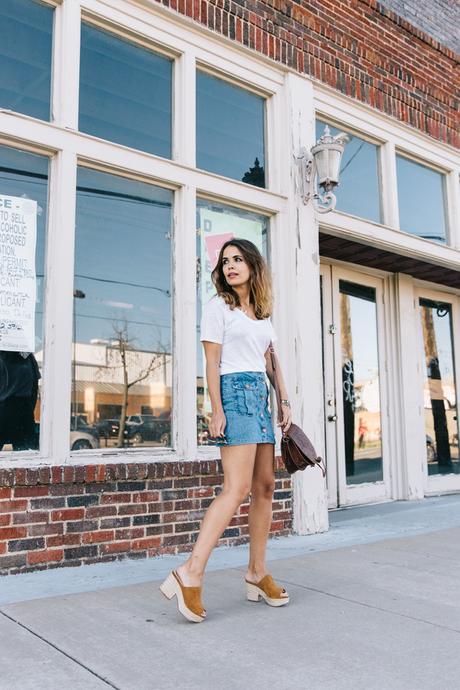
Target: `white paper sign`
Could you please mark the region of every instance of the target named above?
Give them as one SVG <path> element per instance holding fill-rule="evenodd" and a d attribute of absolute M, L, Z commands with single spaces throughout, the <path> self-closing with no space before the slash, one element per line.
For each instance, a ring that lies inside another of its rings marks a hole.
<path fill-rule="evenodd" d="M 35 320 L 36 286 L 35 257 L 37 226 L 37 202 L 26 198 L 0 195 L 0 350 L 35 352 Z"/>

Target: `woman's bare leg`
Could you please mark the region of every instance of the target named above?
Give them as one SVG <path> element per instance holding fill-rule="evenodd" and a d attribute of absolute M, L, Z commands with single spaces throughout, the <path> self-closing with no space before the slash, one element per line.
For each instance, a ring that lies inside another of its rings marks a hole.
<path fill-rule="evenodd" d="M 198 538 L 188 560 L 176 570 L 185 586 L 200 586 L 206 565 L 210 555 L 218 540 L 230 522 L 238 507 L 244 500 L 250 491 L 257 446 L 256 443 L 238 446 L 221 447 L 221 455 L 224 474 L 223 490 L 214 500 L 207 510 L 202 522 Z"/>
<path fill-rule="evenodd" d="M 259 444 L 257 448 L 251 488 L 251 500 L 249 512 L 249 529 L 250 539 L 249 562 L 246 578 L 250 581 L 256 583 L 260 581 L 267 573 L 265 560 L 266 556 L 266 546 L 272 518 L 272 504 L 275 485 L 274 460 L 274 444 Z"/>

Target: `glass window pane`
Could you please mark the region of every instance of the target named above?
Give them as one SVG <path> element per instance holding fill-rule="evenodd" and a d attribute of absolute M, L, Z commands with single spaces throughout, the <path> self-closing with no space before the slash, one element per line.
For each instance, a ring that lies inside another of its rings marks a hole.
<path fill-rule="evenodd" d="M 208 427 L 211 410 L 210 400 L 206 385 L 204 352 L 200 337 L 199 326 L 201 319 L 202 306 L 215 294 L 215 289 L 211 279 L 211 273 L 216 263 L 221 246 L 229 239 L 236 237 L 249 240 L 257 246 L 263 255 L 267 258 L 267 239 L 268 221 L 264 216 L 248 212 L 231 207 L 198 199 L 197 204 L 197 348 L 198 357 L 197 368 L 197 439 L 198 445 L 207 445 L 213 443 L 208 438 Z"/>
<path fill-rule="evenodd" d="M 74 331 L 72 384 L 71 446 L 73 450 L 98 447 L 171 446 L 171 378 L 172 374 L 171 345 L 172 312 L 171 271 L 172 192 L 147 184 L 125 179 L 112 175 L 80 168 L 78 172 L 76 244 L 74 296 Z"/>
<path fill-rule="evenodd" d="M 381 209 L 378 158 L 378 147 L 374 144 L 364 140 L 342 128 L 338 129 L 328 124 L 332 135 L 336 135 L 341 131 L 347 132 L 349 137 L 341 162 L 340 183 L 334 192 L 337 198 L 337 210 L 377 222 L 383 222 Z M 323 134 L 326 123 L 320 120 L 316 120 L 316 140 Z"/>
<path fill-rule="evenodd" d="M 377 318 L 375 292 L 373 288 L 340 280 L 340 309 L 343 399 L 344 429 L 344 441 L 347 484 L 382 481 L 383 477 L 382 458 L 380 386 L 377 332 Z"/>
<path fill-rule="evenodd" d="M 220 79 L 198 71 L 196 82 L 197 132 L 196 136 L 197 157 L 197 167 L 206 170 L 260 187 L 265 187 L 264 118 L 265 102 L 263 98 Z"/>
<path fill-rule="evenodd" d="M 426 239 L 446 243 L 446 227 L 444 197 L 444 176 L 440 173 L 413 161 L 398 155 L 396 156 L 400 229 Z"/>
<path fill-rule="evenodd" d="M 80 103 L 79 126 L 80 130 L 104 139 L 165 157 L 171 158 L 172 116 L 172 61 L 144 48 L 82 23 L 81 42 L 80 89 Z"/>
<path fill-rule="evenodd" d="M 47 215 L 48 177 L 48 158 L 5 147 L 0 145 L 0 450 L 37 450 L 39 437 L 41 372 L 43 363 L 43 311 L 45 246 Z"/>
<path fill-rule="evenodd" d="M 452 313 L 450 304 L 420 299 L 420 311 L 422 326 L 424 354 L 425 359 L 424 406 L 428 474 L 460 473 L 458 424 L 453 345 Z"/>
<path fill-rule="evenodd" d="M 0 107 L 22 113 L 45 120 L 50 120 L 51 66 L 52 52 L 53 9 L 33 0 L 2 0 L 0 4 L 0 58 L 1 62 L 0 79 Z"/>

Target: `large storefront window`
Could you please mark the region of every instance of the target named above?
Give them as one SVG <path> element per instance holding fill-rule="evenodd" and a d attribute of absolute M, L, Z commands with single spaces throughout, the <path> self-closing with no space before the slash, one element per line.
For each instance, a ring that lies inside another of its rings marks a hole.
<path fill-rule="evenodd" d="M 51 70 L 52 50 L 53 9 L 35 0 L 2 0 L 0 4 L 0 57 L 1 61 L 0 78 L 0 107 L 46 120 L 50 119 Z"/>
<path fill-rule="evenodd" d="M 426 299 L 420 299 L 420 311 L 422 326 L 425 365 L 424 406 L 428 474 L 460 473 L 459 446 L 459 433 L 457 407 L 457 394 L 455 380 L 455 369 L 453 345 L 452 312 L 451 305 Z"/>
<path fill-rule="evenodd" d="M 337 210 L 376 222 L 382 222 L 380 192 L 378 154 L 378 146 L 359 137 L 343 128 L 338 129 L 328 124 L 332 135 L 337 135 L 341 130 L 348 133 L 349 140 L 345 148 L 341 163 L 340 178 L 340 185 L 334 192 L 337 198 Z M 316 120 L 316 140 L 323 134 L 326 123 L 320 120 Z"/>
<path fill-rule="evenodd" d="M 48 158 L 0 145 L 0 450 L 37 450 L 39 445 L 40 401 L 40 382 L 43 359 L 43 308 L 45 249 L 48 184 Z"/>
<path fill-rule="evenodd" d="M 244 238 L 254 243 L 265 257 L 267 257 L 267 239 L 268 221 L 266 217 L 257 214 L 244 211 L 229 206 L 198 199 L 197 204 L 197 348 L 198 355 L 197 370 L 197 437 L 198 445 L 208 445 L 213 444 L 208 435 L 208 426 L 211 412 L 210 399 L 208 394 L 206 382 L 204 350 L 200 339 L 199 326 L 201 318 L 202 305 L 206 304 L 215 293 L 215 289 L 211 279 L 211 273 L 216 264 L 221 246 L 228 240 L 234 238 Z"/>
<path fill-rule="evenodd" d="M 414 234 L 426 239 L 446 243 L 446 219 L 444 193 L 444 176 L 438 172 L 402 156 L 396 155 L 400 228 L 402 230 Z"/>
<path fill-rule="evenodd" d="M 82 23 L 81 42 L 80 88 L 80 105 L 79 126 L 80 130 L 107 140 L 169 158 L 171 157 L 172 121 L 172 61 L 151 51 L 88 25 Z"/>
<path fill-rule="evenodd" d="M 172 307 L 171 278 L 172 192 L 152 185 L 86 169 L 81 167 L 78 172 L 76 242 L 74 297 L 74 332 L 72 385 L 71 448 L 171 446 L 172 369 Z"/>
<path fill-rule="evenodd" d="M 265 101 L 262 97 L 208 74 L 198 71 L 196 81 L 196 116 L 197 120 L 196 143 L 197 167 L 260 187 L 266 187 L 264 131 Z"/>

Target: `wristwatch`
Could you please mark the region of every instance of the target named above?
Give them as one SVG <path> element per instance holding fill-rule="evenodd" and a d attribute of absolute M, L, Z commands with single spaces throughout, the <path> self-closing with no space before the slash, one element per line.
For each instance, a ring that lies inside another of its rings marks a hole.
<path fill-rule="evenodd" d="M 281 399 L 281 404 L 287 406 L 287 407 L 291 407 L 290 402 L 289 400 L 285 399 Z"/>

